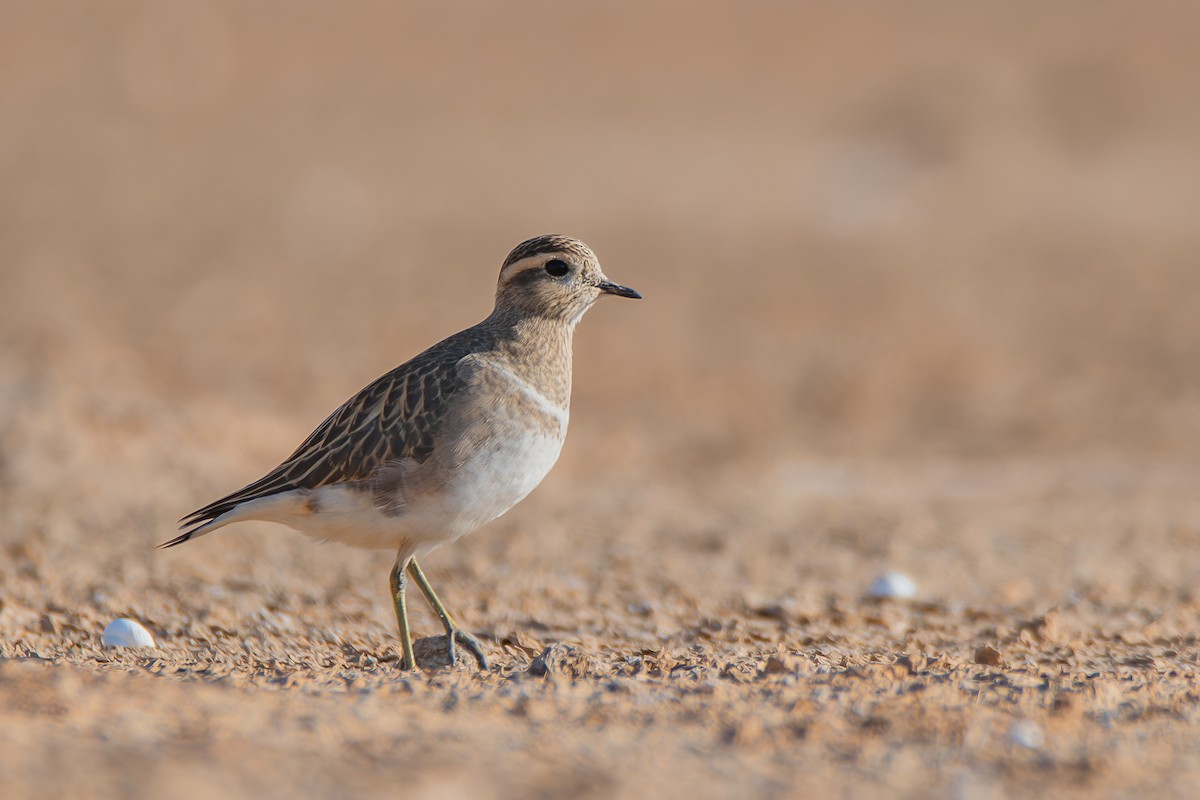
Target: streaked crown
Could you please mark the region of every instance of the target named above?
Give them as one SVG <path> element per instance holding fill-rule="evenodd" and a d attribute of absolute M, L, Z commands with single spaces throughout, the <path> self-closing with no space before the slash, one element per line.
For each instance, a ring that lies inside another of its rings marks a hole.
<path fill-rule="evenodd" d="M 570 254 L 581 261 L 589 261 L 599 267 L 598 259 L 590 248 L 579 240 L 559 234 L 548 234 L 529 239 L 516 246 L 509 254 L 501 268 L 501 274 L 511 266 L 527 259 L 548 255 Z"/>

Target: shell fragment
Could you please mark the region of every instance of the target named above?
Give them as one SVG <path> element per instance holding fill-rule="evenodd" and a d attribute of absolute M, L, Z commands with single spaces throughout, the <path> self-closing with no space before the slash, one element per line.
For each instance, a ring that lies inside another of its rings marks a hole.
<path fill-rule="evenodd" d="M 153 637 L 141 624 L 134 620 L 126 618 L 120 618 L 109 623 L 105 628 L 102 635 L 102 645 L 110 647 L 149 648 L 155 648 L 155 643 Z"/>

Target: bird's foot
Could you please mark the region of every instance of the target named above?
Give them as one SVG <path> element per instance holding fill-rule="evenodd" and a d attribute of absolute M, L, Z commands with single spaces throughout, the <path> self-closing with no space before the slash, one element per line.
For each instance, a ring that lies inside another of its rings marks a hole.
<path fill-rule="evenodd" d="M 457 650 L 456 643 L 460 644 L 474 656 L 481 670 L 489 670 L 489 665 L 481 644 L 477 637 L 467 631 L 457 627 L 447 627 L 447 642 L 450 666 L 455 666 L 457 662 Z"/>

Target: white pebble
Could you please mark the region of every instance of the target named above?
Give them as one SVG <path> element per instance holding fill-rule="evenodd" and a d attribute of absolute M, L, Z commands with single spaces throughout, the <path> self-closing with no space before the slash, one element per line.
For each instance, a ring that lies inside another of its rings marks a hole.
<path fill-rule="evenodd" d="M 1040 749 L 1044 743 L 1044 734 L 1040 726 L 1032 720 L 1026 719 L 1021 719 L 1014 722 L 1009 730 L 1009 741 L 1013 744 L 1032 750 Z"/>
<path fill-rule="evenodd" d="M 886 599 L 914 599 L 917 594 L 917 587 L 913 580 L 901 573 L 893 571 L 889 571 L 877 577 L 871 584 L 868 590 L 868 595 L 873 598 Z"/>
<path fill-rule="evenodd" d="M 109 623 L 105 628 L 102 635 L 102 645 L 113 647 L 148 648 L 156 647 L 153 637 L 142 625 L 135 621 L 127 618 L 120 618 Z"/>

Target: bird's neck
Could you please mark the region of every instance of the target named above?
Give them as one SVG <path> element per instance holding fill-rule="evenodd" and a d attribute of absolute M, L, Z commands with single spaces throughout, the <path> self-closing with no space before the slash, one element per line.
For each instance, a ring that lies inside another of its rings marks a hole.
<path fill-rule="evenodd" d="M 505 365 L 508 370 L 535 388 L 550 401 L 565 409 L 568 407 L 571 393 L 573 322 L 541 316 L 518 314 L 496 310 L 491 319 L 504 333 L 498 338 L 490 355 Z"/>

